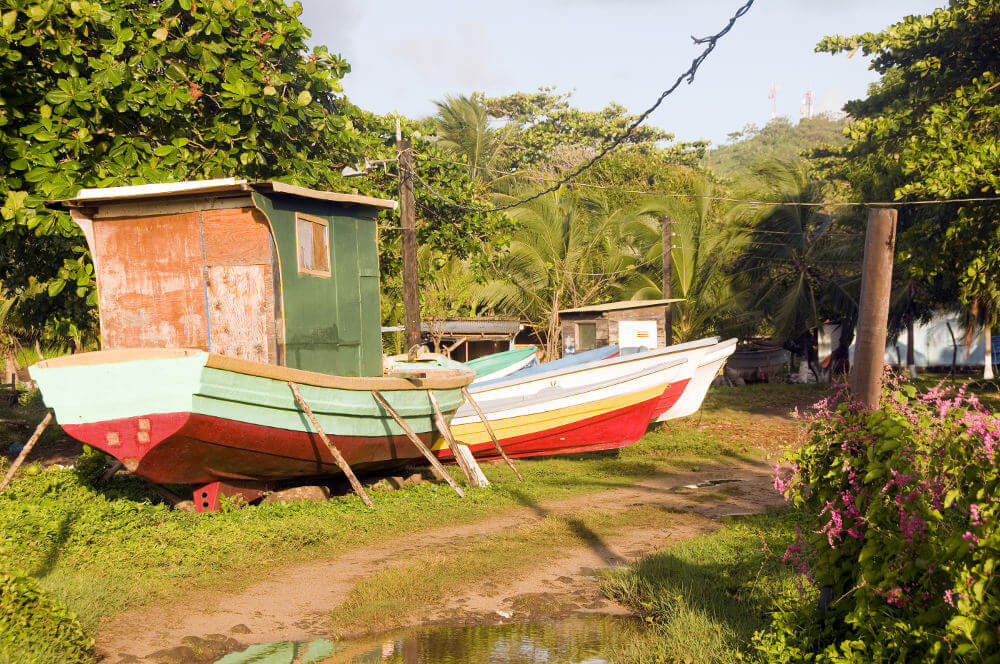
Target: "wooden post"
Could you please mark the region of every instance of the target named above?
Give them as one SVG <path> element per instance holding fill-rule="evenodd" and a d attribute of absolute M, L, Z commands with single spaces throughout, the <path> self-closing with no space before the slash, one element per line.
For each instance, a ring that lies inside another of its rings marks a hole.
<path fill-rule="evenodd" d="M 417 259 L 417 242 L 415 230 L 415 206 L 413 190 L 412 157 L 411 143 L 407 140 L 401 140 L 397 124 L 397 161 L 400 183 L 401 246 L 402 260 L 402 272 L 405 336 L 405 347 L 409 349 L 421 343 L 421 329 L 418 268 Z"/>
<path fill-rule="evenodd" d="M 890 208 L 871 208 L 869 212 L 863 261 L 861 295 L 857 328 L 855 354 L 850 376 L 850 388 L 855 397 L 868 408 L 876 407 L 879 400 L 882 382 L 889 303 L 890 298 L 897 211 Z"/>
<path fill-rule="evenodd" d="M 672 251 L 673 243 L 672 220 L 668 215 L 664 215 L 661 220 L 662 226 L 662 250 L 663 254 L 662 265 L 662 299 L 672 299 Z M 672 305 L 667 303 L 665 318 L 665 346 L 672 346 Z"/>
<path fill-rule="evenodd" d="M 328 438 L 309 406 L 302 397 L 296 384 L 291 381 L 287 381 L 297 402 L 301 407 L 315 430 L 332 455 L 336 463 L 348 479 L 355 493 L 360 496 L 364 503 L 371 508 L 373 504 L 359 481 L 340 451 Z"/>
<path fill-rule="evenodd" d="M 377 390 L 371 390 L 372 395 L 381 406 L 396 422 L 416 447 L 425 457 L 439 476 L 446 480 L 463 499 L 466 495 L 433 453 L 420 439 L 414 431 Z"/>
<path fill-rule="evenodd" d="M 0 493 L 5 489 L 18 469 L 22 464 L 44 431 L 51 422 L 53 418 L 53 414 L 50 410 L 37 427 L 35 431 L 9 469 L 0 483 Z"/>
<path fill-rule="evenodd" d="M 519 480 L 524 481 L 524 478 L 504 451 L 484 413 L 468 389 L 468 387 L 462 387 L 463 395 L 480 418 L 496 449 L 517 476 Z"/>
<path fill-rule="evenodd" d="M 432 390 L 427 390 L 428 395 L 434 410 L 434 417 L 437 427 L 448 443 L 459 465 L 462 469 L 470 485 L 475 488 L 482 488 L 489 485 L 489 483 L 468 447 L 455 439 L 450 430 Z"/>

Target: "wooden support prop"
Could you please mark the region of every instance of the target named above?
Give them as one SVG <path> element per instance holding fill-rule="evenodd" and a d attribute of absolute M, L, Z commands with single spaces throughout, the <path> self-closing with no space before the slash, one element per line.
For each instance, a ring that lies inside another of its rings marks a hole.
<path fill-rule="evenodd" d="M 434 409 L 434 418 L 437 426 L 452 450 L 456 460 L 463 471 L 470 485 L 475 488 L 481 488 L 489 486 L 489 482 L 482 471 L 468 447 L 454 438 L 432 391 L 428 389 L 427 393 Z"/>
<path fill-rule="evenodd" d="M 53 414 L 50 410 L 36 428 L 35 431 L 9 469 L 0 484 L 0 493 L 4 490 L 11 480 L 14 475 L 34 446 L 44 431 L 51 422 L 53 418 Z"/>
<path fill-rule="evenodd" d="M 519 480 L 524 481 L 524 478 L 502 448 L 495 434 L 484 413 L 466 386 L 461 389 L 466 399 L 480 418 L 496 449 L 517 476 Z"/>
<path fill-rule="evenodd" d="M 309 406 L 302 397 L 296 384 L 291 381 L 287 381 L 297 402 L 301 407 L 317 433 L 328 449 L 339 467 L 348 479 L 356 494 L 358 494 L 366 505 L 371 508 L 373 504 L 358 479 L 337 447 L 329 440 Z"/>
<path fill-rule="evenodd" d="M 466 494 L 450 475 L 430 449 L 424 444 L 413 430 L 377 390 L 371 390 L 372 395 L 385 411 L 391 416 L 417 448 L 425 457 L 439 476 L 446 480 L 459 495 L 464 498 Z"/>
<path fill-rule="evenodd" d="M 100 483 L 106 483 L 120 470 L 124 468 L 124 464 L 120 461 L 116 459 L 105 471 L 100 478 Z"/>

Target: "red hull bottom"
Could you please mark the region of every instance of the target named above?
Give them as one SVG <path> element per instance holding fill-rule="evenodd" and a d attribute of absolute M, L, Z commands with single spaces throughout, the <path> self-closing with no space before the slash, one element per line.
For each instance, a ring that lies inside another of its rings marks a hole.
<path fill-rule="evenodd" d="M 78 425 L 65 425 L 64 429 L 72 436 L 118 458 L 130 471 L 157 483 L 190 484 L 207 484 L 218 481 L 231 482 L 272 482 L 297 478 L 336 475 L 340 472 L 329 451 L 316 434 L 269 427 L 193 413 L 167 413 Z M 330 435 L 330 438 L 353 468 L 361 470 L 389 467 L 424 457 L 405 435 L 374 437 Z M 425 443 L 430 444 L 431 433 L 419 435 Z"/>
<path fill-rule="evenodd" d="M 659 397 L 579 421 L 569 425 L 499 440 L 505 453 L 511 457 L 521 457 L 588 452 L 620 448 L 636 442 L 646 431 L 654 409 L 663 397 Z M 478 459 L 494 459 L 500 457 L 491 441 L 470 446 L 470 450 Z M 440 449 L 435 454 L 444 459 L 452 459 L 453 455 L 450 449 Z"/>

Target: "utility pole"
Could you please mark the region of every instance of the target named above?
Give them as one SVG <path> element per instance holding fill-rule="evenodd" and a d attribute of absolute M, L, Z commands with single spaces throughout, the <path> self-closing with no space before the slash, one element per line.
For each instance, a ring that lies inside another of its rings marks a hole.
<path fill-rule="evenodd" d="M 672 219 L 667 215 L 663 215 L 661 219 L 662 249 L 662 298 L 667 299 L 672 299 L 672 250 L 673 244 Z M 665 318 L 665 346 L 672 346 L 672 304 L 667 304 Z"/>
<path fill-rule="evenodd" d="M 862 280 L 854 362 L 850 374 L 850 388 L 855 398 L 870 409 L 878 405 L 882 382 L 889 305 L 897 218 L 897 210 L 888 208 L 871 208 L 869 212 L 862 270 Z"/>
<path fill-rule="evenodd" d="M 406 351 L 420 344 L 422 339 L 421 331 L 417 250 L 417 243 L 415 229 L 415 206 L 413 190 L 412 156 L 411 145 L 408 140 L 402 140 L 400 125 L 397 118 L 396 129 L 397 162 L 400 184 L 400 211 L 402 234 L 403 295 Z"/>

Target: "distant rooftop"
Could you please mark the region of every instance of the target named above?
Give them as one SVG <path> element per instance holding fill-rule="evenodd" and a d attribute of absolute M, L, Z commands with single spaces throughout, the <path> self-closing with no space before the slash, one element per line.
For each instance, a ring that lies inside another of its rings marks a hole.
<path fill-rule="evenodd" d="M 629 300 L 560 310 L 558 314 L 573 313 L 601 313 L 605 312 L 655 306 L 662 306 L 672 303 L 685 301 L 683 298 L 674 298 L 672 299 L 646 300 Z"/>
<path fill-rule="evenodd" d="M 233 178 L 215 179 L 82 189 L 72 198 L 50 202 L 49 205 L 58 209 L 91 205 L 102 202 L 107 202 L 211 194 L 236 194 L 258 191 L 264 193 L 280 193 L 334 202 L 358 204 L 387 209 L 395 209 L 397 205 L 396 201 L 360 195 L 316 190 L 274 181 L 264 181 L 254 182 Z"/>

